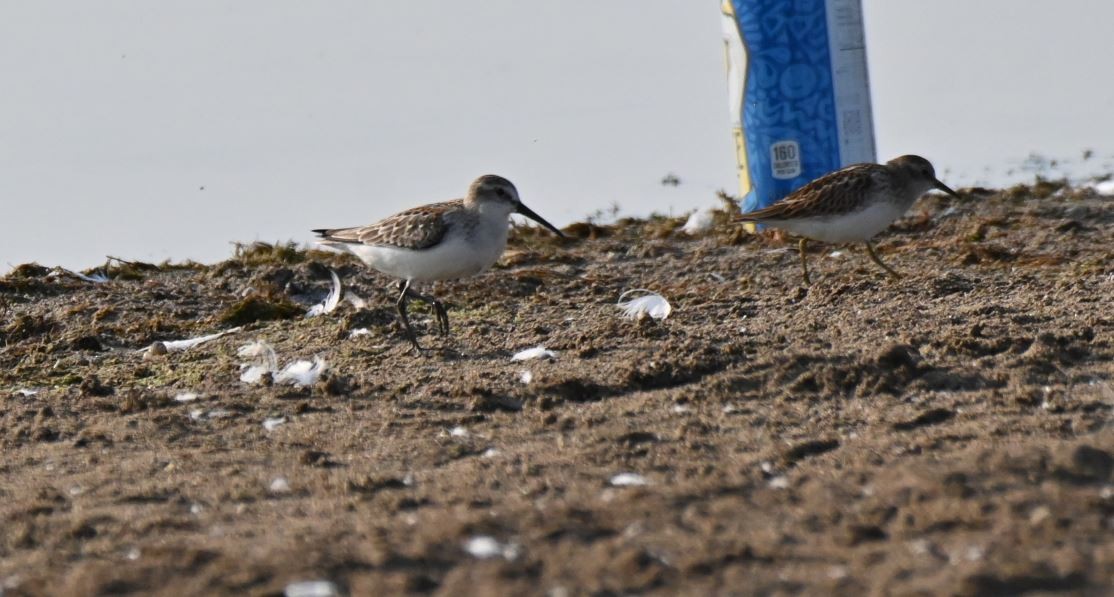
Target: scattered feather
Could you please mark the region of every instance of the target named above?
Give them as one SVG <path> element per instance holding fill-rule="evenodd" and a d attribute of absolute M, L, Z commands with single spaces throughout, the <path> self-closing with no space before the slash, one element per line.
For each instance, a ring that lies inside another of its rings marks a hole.
<path fill-rule="evenodd" d="M 1103 195 L 1114 195 L 1114 179 L 1099 182 L 1095 182 L 1088 185 L 1097 193 Z"/>
<path fill-rule="evenodd" d="M 470 435 L 469 432 L 466 428 L 460 426 L 456 426 L 449 431 L 449 435 L 452 437 L 467 437 Z"/>
<path fill-rule="evenodd" d="M 283 425 L 287 422 L 285 417 L 278 417 L 276 418 L 268 418 L 263 421 L 263 426 L 266 431 L 270 432 Z"/>
<path fill-rule="evenodd" d="M 241 331 L 243 327 L 237 327 L 208 335 L 190 339 L 170 341 L 158 341 L 147 347 L 138 350 L 139 353 L 145 353 L 149 351 L 161 354 L 165 352 L 180 352 L 209 341 L 231 334 Z M 159 344 L 159 348 L 155 347 Z"/>
<path fill-rule="evenodd" d="M 649 484 L 649 481 L 641 475 L 636 473 L 621 473 L 612 477 L 609 481 L 611 485 L 619 487 L 630 486 L 644 486 Z"/>
<path fill-rule="evenodd" d="M 329 272 L 332 280 L 332 288 L 328 295 L 322 302 L 310 308 L 306 314 L 306 317 L 313 317 L 333 312 L 339 304 L 342 292 L 342 286 L 339 278 L 335 271 L 329 268 Z"/>
<path fill-rule="evenodd" d="M 275 383 L 287 383 L 302 387 L 310 386 L 314 384 L 326 369 L 326 364 L 324 360 L 319 357 L 314 357 L 313 362 L 302 360 L 296 361 L 288 365 L 280 372 L 274 378 Z"/>
<path fill-rule="evenodd" d="M 234 416 L 233 412 L 226 409 L 218 408 L 207 412 L 203 409 L 194 409 L 189 412 L 189 415 L 192 420 L 198 421 L 204 419 L 215 419 L 226 418 Z"/>
<path fill-rule="evenodd" d="M 260 383 L 264 375 L 274 371 L 263 366 L 253 365 L 241 365 L 242 372 L 240 378 L 241 381 L 248 384 Z"/>
<path fill-rule="evenodd" d="M 714 224 L 714 208 L 705 208 L 692 213 L 682 228 L 682 231 L 691 236 L 695 236 L 705 233 L 713 228 Z"/>
<path fill-rule="evenodd" d="M 492 458 L 500 454 L 499 450 L 495 448 L 487 448 L 481 455 L 482 458 Z"/>
<path fill-rule="evenodd" d="M 283 477 L 278 477 L 273 479 L 269 486 L 269 491 L 278 494 L 291 493 L 291 487 L 288 481 Z"/>
<path fill-rule="evenodd" d="M 678 414 L 682 414 L 690 412 L 691 408 L 688 406 L 679 404 L 672 407 L 672 412 Z"/>
<path fill-rule="evenodd" d="M 623 292 L 620 296 L 617 305 L 624 313 L 624 317 L 631 319 L 641 319 L 648 316 L 654 319 L 659 319 L 663 320 L 671 314 L 672 308 L 669 302 L 661 295 L 645 289 L 634 289 Z M 624 301 L 623 298 L 629 294 L 638 292 L 647 294 Z"/>
<path fill-rule="evenodd" d="M 339 597 L 341 594 L 336 584 L 329 581 L 319 580 L 313 581 L 302 581 L 288 584 L 284 590 L 284 597 Z"/>
<path fill-rule="evenodd" d="M 204 336 L 183 340 L 163 342 L 168 352 L 180 352 L 209 341 L 241 331 L 243 327 L 236 327 L 227 330 Z"/>
<path fill-rule="evenodd" d="M 199 397 L 197 393 L 191 392 L 182 392 L 175 396 L 174 400 L 178 402 L 190 402 L 195 400 Z"/>
<path fill-rule="evenodd" d="M 261 339 L 239 347 L 237 354 L 241 357 L 251 359 L 251 362 L 242 364 L 240 380 L 245 383 L 252 384 L 258 383 L 266 373 L 274 373 L 278 368 L 276 355 L 272 346 Z"/>
<path fill-rule="evenodd" d="M 482 559 L 489 559 L 501 557 L 507 560 L 513 560 L 517 558 L 519 554 L 519 548 L 516 544 L 510 543 L 504 544 L 489 536 L 477 536 L 468 540 L 465 544 L 465 550 L 474 557 Z"/>
<path fill-rule="evenodd" d="M 936 216 L 939 219 L 944 219 L 952 217 L 958 215 L 961 211 L 954 206 L 950 206 L 944 210 Z"/>
<path fill-rule="evenodd" d="M 237 351 L 238 356 L 246 358 L 251 358 L 270 357 L 269 360 L 273 362 L 275 353 L 273 347 L 264 341 L 260 340 L 256 340 L 248 344 L 239 347 Z"/>
<path fill-rule="evenodd" d="M 21 395 L 25 397 L 30 397 L 35 395 L 39 393 L 39 390 L 37 389 L 22 388 L 17 390 L 16 392 Z"/>
<path fill-rule="evenodd" d="M 272 346 L 264 341 L 258 340 L 238 348 L 238 355 L 252 360 L 241 365 L 242 372 L 240 378 L 242 382 L 252 384 L 260 382 L 266 374 L 271 374 L 275 383 L 281 384 L 286 383 L 303 387 L 313 385 L 326 369 L 326 362 L 319 357 L 314 357 L 313 361 L 300 360 L 290 363 L 280 371 L 277 356 Z"/>
<path fill-rule="evenodd" d="M 361 336 L 370 335 L 371 331 L 366 328 L 357 328 L 349 331 L 349 338 L 356 338 Z"/>
<path fill-rule="evenodd" d="M 788 478 L 784 475 L 781 475 L 774 477 L 768 481 L 768 486 L 773 489 L 785 489 L 789 487 L 789 482 Z"/>
<path fill-rule="evenodd" d="M 524 384 L 530 384 L 533 380 L 533 373 L 529 370 L 522 370 L 519 376 L 519 381 Z"/>
<path fill-rule="evenodd" d="M 843 256 L 845 252 L 838 250 L 834 251 L 832 251 L 829 255 L 829 257 L 835 258 L 839 258 Z"/>
<path fill-rule="evenodd" d="M 512 362 L 530 360 L 540 358 L 556 358 L 557 354 L 553 351 L 548 350 L 543 346 L 539 345 L 539 346 L 521 351 L 515 354 L 511 358 Z"/>
<path fill-rule="evenodd" d="M 103 283 L 109 281 L 109 279 L 103 272 L 96 272 L 91 275 L 87 275 L 77 272 L 69 272 L 76 277 L 82 280 L 93 283 Z"/>
<path fill-rule="evenodd" d="M 367 305 L 367 301 L 351 292 L 347 292 L 345 295 L 345 299 L 357 309 L 364 309 Z"/>
<path fill-rule="evenodd" d="M 57 267 L 47 275 L 50 277 L 57 277 L 63 274 L 71 276 L 84 281 L 98 284 L 106 282 L 110 280 L 103 272 L 96 272 L 91 275 L 88 275 L 66 269 L 65 268 Z"/>

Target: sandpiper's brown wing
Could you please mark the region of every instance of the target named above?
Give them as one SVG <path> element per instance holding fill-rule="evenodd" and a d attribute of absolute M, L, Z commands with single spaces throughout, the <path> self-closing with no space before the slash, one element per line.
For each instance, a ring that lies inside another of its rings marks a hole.
<path fill-rule="evenodd" d="M 738 221 L 785 220 L 845 213 L 855 211 L 856 206 L 865 194 L 871 192 L 877 182 L 877 174 L 885 169 L 883 165 L 866 163 L 848 166 L 815 179 L 774 204 L 762 209 L 742 214 Z"/>
<path fill-rule="evenodd" d="M 366 226 L 335 229 L 318 229 L 312 230 L 323 239 L 334 242 L 378 246 L 390 246 L 409 249 L 423 249 L 437 244 L 444 236 L 448 227 L 444 214 L 462 208 L 462 199 L 445 202 L 419 206 L 388 217 L 376 223 Z"/>

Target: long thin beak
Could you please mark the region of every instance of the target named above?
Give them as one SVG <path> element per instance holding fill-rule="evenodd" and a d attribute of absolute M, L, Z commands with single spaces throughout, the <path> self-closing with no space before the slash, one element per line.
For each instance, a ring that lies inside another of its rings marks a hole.
<path fill-rule="evenodd" d="M 564 238 L 565 236 L 560 230 L 545 220 L 543 218 L 523 204 L 519 201 L 516 212 L 525 216 L 531 219 L 552 231 L 560 237 Z"/>
<path fill-rule="evenodd" d="M 960 198 L 960 196 L 953 190 L 939 180 L 935 180 L 933 186 L 937 189 L 942 191 L 956 198 Z"/>

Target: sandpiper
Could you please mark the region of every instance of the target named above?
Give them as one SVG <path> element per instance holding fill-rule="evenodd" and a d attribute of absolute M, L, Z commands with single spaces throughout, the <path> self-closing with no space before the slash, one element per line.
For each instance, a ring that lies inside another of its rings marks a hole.
<path fill-rule="evenodd" d="M 864 243 L 872 260 L 895 278 L 900 278 L 899 274 L 884 263 L 876 254 L 870 239 L 904 214 L 918 198 L 929 190 L 937 189 L 956 197 L 957 193 L 937 179 L 930 161 L 915 155 L 903 155 L 884 164 L 865 163 L 852 165 L 823 176 L 805 185 L 771 206 L 742 215 L 738 220 L 744 222 L 756 222 L 785 230 L 802 237 L 799 242 L 799 252 L 805 284 L 811 284 L 806 259 L 806 246 L 809 239 L 832 243 Z"/>
<path fill-rule="evenodd" d="M 400 279 L 397 308 L 409 340 L 418 352 L 423 351 L 409 322 L 407 307 L 408 299 L 415 298 L 433 305 L 441 334 L 449 334 L 448 316 L 443 304 L 435 298 L 420 294 L 411 287 L 412 283 L 461 278 L 479 274 L 491 267 L 504 251 L 507 240 L 510 214 L 517 213 L 527 216 L 562 237 L 563 233 L 522 203 L 513 184 L 498 175 L 483 175 L 472 183 L 465 198 L 420 206 L 399 213 L 367 226 L 312 230 L 321 237 L 320 244 L 352 253 L 371 268 Z"/>

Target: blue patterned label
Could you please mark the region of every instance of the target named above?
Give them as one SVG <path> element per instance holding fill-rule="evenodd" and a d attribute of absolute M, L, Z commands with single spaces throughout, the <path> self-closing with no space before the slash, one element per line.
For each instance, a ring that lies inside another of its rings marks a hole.
<path fill-rule="evenodd" d="M 722 0 L 732 115 L 738 152 L 744 212 L 767 206 L 811 180 L 848 164 L 875 160 L 860 4 L 858 0 Z"/>

